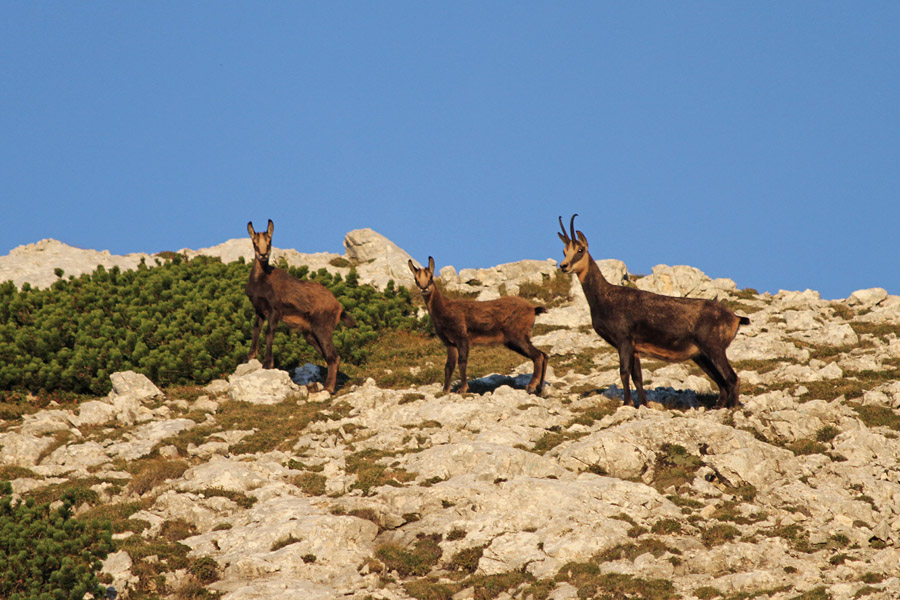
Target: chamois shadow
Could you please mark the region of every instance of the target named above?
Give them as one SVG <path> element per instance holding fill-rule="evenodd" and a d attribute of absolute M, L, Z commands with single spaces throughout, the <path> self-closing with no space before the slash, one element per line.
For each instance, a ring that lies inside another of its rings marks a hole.
<path fill-rule="evenodd" d="M 528 383 L 530 382 L 532 376 L 530 373 L 514 376 L 495 374 L 491 374 L 484 377 L 468 380 L 468 393 L 473 393 L 482 395 L 489 392 L 493 392 L 503 386 L 508 386 L 514 389 L 525 390 Z M 451 388 L 454 392 L 458 390 L 459 384 Z"/>
<path fill-rule="evenodd" d="M 699 394 L 692 390 L 680 390 L 670 387 L 660 387 L 651 389 L 645 388 L 648 403 L 653 402 L 661 405 L 668 410 L 685 410 L 702 408 L 711 409 L 715 408 L 718 396 L 714 394 L 703 393 Z M 601 392 L 602 396 L 624 402 L 624 390 L 615 385 L 613 385 Z M 632 398 L 636 400 L 637 396 L 636 390 L 632 390 Z"/>
<path fill-rule="evenodd" d="M 311 363 L 307 363 L 296 368 L 289 372 L 292 381 L 296 384 L 302 386 L 307 386 L 318 383 L 324 386 L 327 375 L 327 368 L 323 366 Z M 336 380 L 337 384 L 337 389 L 343 387 L 351 378 L 341 371 L 338 371 Z"/>

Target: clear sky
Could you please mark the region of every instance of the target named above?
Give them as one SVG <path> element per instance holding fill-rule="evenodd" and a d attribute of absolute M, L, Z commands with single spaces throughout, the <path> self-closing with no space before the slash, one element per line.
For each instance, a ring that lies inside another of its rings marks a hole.
<path fill-rule="evenodd" d="M 621 258 L 633 273 L 648 273 L 655 264 L 687 264 L 759 291 L 816 289 L 826 298 L 844 298 L 857 289 L 880 286 L 900 295 L 900 2 L 532 2 L 277 2 L 71 2 L 8 0 L 0 3 L 0 165 L 0 253 L 45 238 L 119 254 L 206 247 L 246 235 L 246 222 L 276 221 L 274 245 L 304 252 L 341 252 L 344 233 L 370 226 L 416 257 L 462 268 L 562 256 L 556 216 L 576 213 L 594 258 Z"/>

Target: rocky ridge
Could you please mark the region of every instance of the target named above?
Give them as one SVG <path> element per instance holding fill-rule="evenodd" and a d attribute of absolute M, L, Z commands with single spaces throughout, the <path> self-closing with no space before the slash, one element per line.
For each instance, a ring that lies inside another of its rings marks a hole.
<path fill-rule="evenodd" d="M 813 291 L 757 294 L 688 267 L 658 267 L 636 282 L 619 260 L 601 262 L 607 278 L 660 293 L 718 298 L 751 318 L 728 351 L 742 381 L 742 407 L 733 411 L 705 409 L 704 395 L 714 392 L 713 383 L 686 364 L 647 363 L 644 374 L 651 406 L 638 410 L 622 406 L 616 355 L 590 330 L 586 305 L 576 284 L 571 300 L 541 316 L 535 344 L 552 354 L 547 387 L 540 398 L 523 391 L 530 364 L 469 383 L 482 393 L 441 394 L 438 382 L 391 390 L 371 379 L 328 396 L 298 373 L 262 370 L 254 360 L 196 393 L 160 390 L 141 374 L 114 373 L 111 394 L 70 407 L 54 406 L 0 425 L 0 467 L 10 474 L 17 495 L 81 481 L 95 493 L 78 510 L 88 517 L 113 507 L 134 507 L 117 536 L 122 547 L 103 564 L 123 599 L 137 593 L 142 571 L 167 559 L 133 549 L 175 536 L 192 558 L 212 560 L 217 574 L 201 584 L 228 600 L 272 599 L 549 598 L 557 600 L 602 596 L 610 585 L 635 585 L 646 598 L 890 598 L 900 598 L 900 298 L 879 289 L 861 290 L 844 300 L 826 301 Z M 441 269 L 446 287 L 485 299 L 557 276 L 554 261 L 525 261 L 488 269 Z M 346 257 L 373 283 L 386 276 L 406 285 L 404 253 L 368 235 L 369 242 L 349 244 Z M 173 560 L 155 591 L 162 597 L 183 597 L 198 575 Z M 250 251 L 235 240 L 204 251 L 231 260 Z M 297 255 L 313 268 L 346 269 L 335 256 Z M 175 470 L 148 483 L 145 473 L 159 466 Z M 13 261 L 0 257 L 0 279 L 6 277 Z M 354 255 L 349 248 L 376 244 Z"/>

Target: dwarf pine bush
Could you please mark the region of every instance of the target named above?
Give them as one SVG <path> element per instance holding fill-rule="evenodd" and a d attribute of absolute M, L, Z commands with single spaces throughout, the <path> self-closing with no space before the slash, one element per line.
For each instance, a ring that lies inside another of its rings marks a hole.
<path fill-rule="evenodd" d="M 52 510 L 49 503 L 37 504 L 32 497 L 24 501 L 13 501 L 10 482 L 0 482 L 0 597 L 12 600 L 80 600 L 90 593 L 96 598 L 103 597 L 105 593 L 96 576 L 101 568 L 101 562 L 113 549 L 111 528 L 108 524 L 100 525 L 95 522 L 85 522 L 72 517 L 73 496 L 67 494 L 58 508 Z"/>
<path fill-rule="evenodd" d="M 250 268 L 241 261 L 224 264 L 217 258 L 199 257 L 189 261 L 175 254 L 171 259 L 152 269 L 142 262 L 136 270 L 105 269 L 101 266 L 91 274 L 57 280 L 49 289 L 36 289 L 25 283 L 19 291 L 12 282 L 0 283 L 0 390 L 59 390 L 100 395 L 110 390 L 109 374 L 128 369 L 143 373 L 160 386 L 202 384 L 228 373 L 244 360 L 249 349 L 253 310 L 244 290 Z M 409 291 L 389 284 L 383 293 L 360 283 L 354 270 L 344 279 L 323 269 L 311 274 L 306 267 L 285 269 L 297 278 L 318 281 L 330 289 L 356 321 L 357 327 L 336 329 L 333 341 L 343 360 L 362 365 L 367 357 L 366 347 L 383 328 L 409 328 L 418 326 Z M 278 368 L 290 368 L 321 358 L 305 341 L 282 326 L 276 335 L 274 354 Z"/>

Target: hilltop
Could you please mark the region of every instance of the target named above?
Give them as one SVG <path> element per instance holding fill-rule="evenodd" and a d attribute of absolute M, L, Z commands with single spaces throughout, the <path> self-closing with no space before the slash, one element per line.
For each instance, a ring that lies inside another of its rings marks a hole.
<path fill-rule="evenodd" d="M 751 318 L 727 352 L 742 381 L 742 407 L 731 411 L 706 409 L 715 385 L 691 364 L 645 363 L 649 408 L 622 407 L 617 355 L 590 329 L 587 306 L 577 282 L 537 320 L 534 343 L 552 356 L 542 397 L 524 393 L 530 361 L 471 381 L 469 394 L 440 393 L 441 350 L 386 358 L 368 379 L 343 385 L 333 397 L 309 383 L 310 367 L 291 374 L 250 363 L 202 388 L 160 389 L 144 376 L 130 372 L 112 374 L 113 392 L 72 405 L 52 405 L 0 423 L 0 479 L 10 479 L 16 494 L 55 500 L 64 489 L 80 490 L 77 515 L 112 519 L 117 546 L 103 567 L 122 598 L 186 598 L 338 600 L 648 598 L 890 599 L 900 595 L 900 298 L 877 288 L 829 302 L 812 290 L 759 294 L 685 266 L 658 266 L 646 277 L 632 275 L 620 260 L 603 260 L 600 266 L 608 280 L 671 295 L 714 298 Z M 0 256 L 0 279 L 46 287 L 58 278 L 90 271 L 99 264 L 127 269 L 156 261 L 154 255 L 115 256 L 46 240 Z M 353 265 L 364 283 L 411 285 L 406 252 L 370 229 L 348 233 L 344 255 L 276 250 L 274 259 L 346 274 Z M 544 303 L 547 286 L 561 285 L 554 260 L 511 263 L 488 269 L 440 268 L 446 290 L 482 299 L 518 293 Z M 250 240 L 240 239 L 184 254 L 250 260 Z M 474 347 L 473 363 L 489 351 Z"/>

